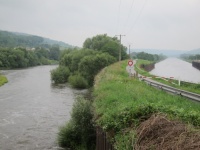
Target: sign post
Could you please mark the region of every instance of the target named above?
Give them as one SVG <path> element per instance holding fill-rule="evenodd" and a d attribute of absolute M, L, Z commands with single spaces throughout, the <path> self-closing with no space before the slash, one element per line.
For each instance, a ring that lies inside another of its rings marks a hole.
<path fill-rule="evenodd" d="M 131 60 L 129 60 L 128 63 L 129 66 L 133 66 L 133 61 Z"/>
<path fill-rule="evenodd" d="M 134 65 L 133 60 L 129 60 L 128 63 L 128 67 L 127 65 L 126 69 L 129 74 L 129 76 L 130 78 L 132 74 L 133 75 L 135 73 L 134 69 Z"/>

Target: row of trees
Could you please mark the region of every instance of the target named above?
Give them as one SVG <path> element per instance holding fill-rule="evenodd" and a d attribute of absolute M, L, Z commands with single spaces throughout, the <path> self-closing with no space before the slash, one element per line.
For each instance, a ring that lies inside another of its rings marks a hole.
<path fill-rule="evenodd" d="M 191 62 L 195 60 L 200 60 L 200 54 L 193 55 L 183 54 L 179 56 L 181 57 L 180 58 L 185 60 Z"/>
<path fill-rule="evenodd" d="M 166 56 L 165 56 L 161 54 L 160 55 L 156 54 L 151 54 L 143 52 L 138 52 L 140 53 L 135 53 L 134 57 L 138 59 L 141 59 L 151 61 L 156 62 L 166 59 Z"/>
<path fill-rule="evenodd" d="M 122 50 L 122 59 L 124 59 L 128 58 L 127 54 L 126 53 L 126 48 L 115 38 L 110 37 L 105 34 L 101 35 L 98 35 L 92 38 L 87 38 L 83 44 L 83 48 L 81 49 L 69 49 L 62 52 L 60 60 L 60 64 L 59 68 L 55 69 L 51 73 L 52 80 L 56 83 L 63 83 L 67 81 L 69 81 L 71 85 L 77 88 L 85 88 L 93 85 L 94 78 L 97 73 L 103 68 L 117 61 L 119 56 L 119 49 L 121 46 Z"/>
<path fill-rule="evenodd" d="M 49 60 L 59 60 L 60 53 L 59 46 L 57 45 L 53 45 L 49 50 L 47 49 L 41 48 L 39 47 L 34 50 L 27 50 L 24 48 L 0 48 L 0 68 L 21 68 L 33 66 L 40 65 L 44 65 L 51 64 L 51 61 Z"/>

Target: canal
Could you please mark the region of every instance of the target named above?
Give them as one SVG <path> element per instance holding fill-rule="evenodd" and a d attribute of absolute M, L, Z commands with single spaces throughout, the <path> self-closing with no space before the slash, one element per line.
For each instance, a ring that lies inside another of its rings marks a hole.
<path fill-rule="evenodd" d="M 197 69 L 192 66 L 192 64 L 185 61 L 181 60 L 177 58 L 168 58 L 160 62 L 155 64 L 155 69 L 153 69 L 150 73 L 154 75 L 168 78 L 173 77 L 176 79 L 180 79 L 181 81 L 185 81 L 195 83 L 200 83 L 200 70 Z"/>

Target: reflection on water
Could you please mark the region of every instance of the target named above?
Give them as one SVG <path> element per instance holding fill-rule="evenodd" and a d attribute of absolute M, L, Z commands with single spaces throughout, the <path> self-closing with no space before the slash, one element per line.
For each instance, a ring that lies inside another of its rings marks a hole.
<path fill-rule="evenodd" d="M 55 86 L 51 85 L 50 76 L 50 70 L 55 68 L 57 66 L 41 66 L 32 68 L 20 70 L 10 70 L 2 72 L 8 77 L 9 82 L 0 88 L 0 150 L 30 150 L 57 149 L 56 138 L 57 133 L 60 126 L 64 125 L 67 120 L 69 120 L 71 108 L 73 104 L 76 91 L 66 86 Z"/>
<path fill-rule="evenodd" d="M 169 58 L 156 64 L 155 65 L 155 69 L 150 72 L 151 74 L 155 75 L 169 78 L 170 77 L 174 77 L 175 79 L 179 79 L 180 77 L 180 80 L 185 81 L 196 83 L 200 83 L 200 71 L 192 66 L 192 64 L 181 60 L 176 58 Z"/>

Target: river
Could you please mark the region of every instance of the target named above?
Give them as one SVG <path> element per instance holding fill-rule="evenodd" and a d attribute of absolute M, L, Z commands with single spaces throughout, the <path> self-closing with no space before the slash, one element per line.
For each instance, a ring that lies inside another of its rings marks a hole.
<path fill-rule="evenodd" d="M 58 131 L 60 126 L 64 125 L 66 121 L 70 119 L 70 112 L 76 95 L 79 91 L 74 90 L 66 86 L 52 86 L 50 79 L 50 70 L 54 69 L 57 66 L 40 66 L 31 68 L 18 70 L 11 70 L 3 71 L 3 74 L 5 74 L 9 81 L 9 82 L 0 88 L 0 150 L 54 150 L 59 149 L 56 143 L 56 139 Z"/>
<path fill-rule="evenodd" d="M 155 69 L 154 69 L 149 73 L 158 76 L 169 78 L 170 77 L 174 77 L 176 79 L 180 79 L 181 81 L 185 81 L 195 83 L 200 83 L 200 70 L 196 69 L 197 68 L 192 67 L 192 64 L 185 61 L 181 60 L 177 58 L 168 58 L 160 62 L 155 64 Z"/>

